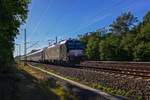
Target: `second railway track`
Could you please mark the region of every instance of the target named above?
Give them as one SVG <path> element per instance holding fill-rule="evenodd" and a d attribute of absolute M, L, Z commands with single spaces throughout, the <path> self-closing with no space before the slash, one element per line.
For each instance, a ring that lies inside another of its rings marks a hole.
<path fill-rule="evenodd" d="M 101 72 L 114 73 L 115 74 L 128 75 L 138 77 L 149 79 L 150 79 L 150 71 L 141 70 L 131 69 L 116 68 L 106 68 L 102 67 L 101 69 L 101 67 L 97 67 L 83 66 L 78 66 L 78 68 L 92 71 Z"/>

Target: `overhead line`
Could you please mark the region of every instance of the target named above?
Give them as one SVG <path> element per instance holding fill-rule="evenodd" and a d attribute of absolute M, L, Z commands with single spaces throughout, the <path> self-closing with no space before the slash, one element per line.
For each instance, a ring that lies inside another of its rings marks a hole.
<path fill-rule="evenodd" d="M 50 6 L 50 1 L 48 5 L 42 14 L 39 20 L 35 26 L 31 34 L 30 35 L 31 38 L 33 36 L 40 25 L 44 17 L 48 10 Z M 51 1 L 52 1 L 53 0 L 51 0 Z M 30 39 L 30 38 L 29 37 L 29 39 Z"/>
<path fill-rule="evenodd" d="M 39 41 L 37 41 L 37 42 L 33 44 L 26 49 L 28 49 L 33 47 L 39 43 Z"/>

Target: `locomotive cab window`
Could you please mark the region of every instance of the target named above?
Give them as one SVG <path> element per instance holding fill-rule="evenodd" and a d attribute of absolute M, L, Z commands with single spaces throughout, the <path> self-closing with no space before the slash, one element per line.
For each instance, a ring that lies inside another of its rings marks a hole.
<path fill-rule="evenodd" d="M 83 49 L 83 44 L 79 41 L 69 41 L 67 44 L 68 49 L 71 50 L 78 50 Z"/>

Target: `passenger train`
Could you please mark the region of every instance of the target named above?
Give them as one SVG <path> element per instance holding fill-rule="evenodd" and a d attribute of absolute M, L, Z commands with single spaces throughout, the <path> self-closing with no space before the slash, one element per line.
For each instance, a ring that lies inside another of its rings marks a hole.
<path fill-rule="evenodd" d="M 37 62 L 52 63 L 72 63 L 76 62 L 76 63 L 83 59 L 84 57 L 84 47 L 82 43 L 78 40 L 74 39 L 67 39 L 69 40 L 64 40 L 45 48 L 39 50 L 35 52 L 27 54 L 26 56 L 26 60 L 28 61 Z M 23 61 L 25 57 L 22 57 L 22 59 Z"/>

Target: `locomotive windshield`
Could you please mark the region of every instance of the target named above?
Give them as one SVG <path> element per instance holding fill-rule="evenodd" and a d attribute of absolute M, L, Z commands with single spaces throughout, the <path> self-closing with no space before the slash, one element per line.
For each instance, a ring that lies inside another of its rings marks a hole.
<path fill-rule="evenodd" d="M 83 49 L 83 45 L 80 41 L 76 40 L 70 40 L 72 41 L 68 41 L 67 46 L 69 50 L 82 50 Z"/>

